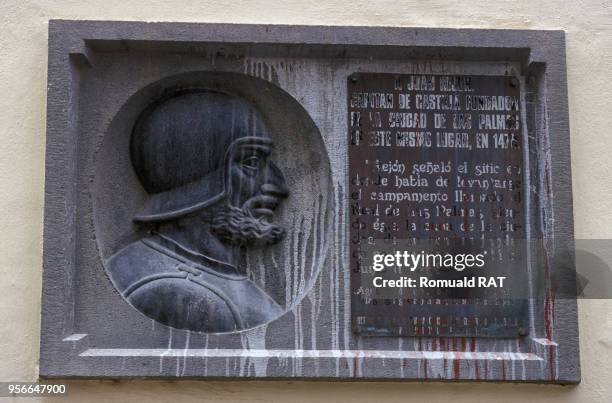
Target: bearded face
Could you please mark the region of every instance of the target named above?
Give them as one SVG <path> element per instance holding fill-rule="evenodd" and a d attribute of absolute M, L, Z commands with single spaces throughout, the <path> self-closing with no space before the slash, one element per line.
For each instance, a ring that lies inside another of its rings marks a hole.
<path fill-rule="evenodd" d="M 211 227 L 212 233 L 224 242 L 236 246 L 263 246 L 273 244 L 278 242 L 284 237 L 285 233 L 284 229 L 277 225 L 268 222 L 265 218 L 260 217 L 256 217 L 248 210 L 227 205 L 217 213 L 212 220 Z"/>
<path fill-rule="evenodd" d="M 221 240 L 232 245 L 246 246 L 267 245 L 275 243 L 281 240 L 285 233 L 281 227 L 271 222 L 276 208 L 289 193 L 280 169 L 269 159 L 273 143 L 268 139 L 253 139 L 244 141 L 238 144 L 231 150 L 228 170 L 229 176 L 229 189 L 227 203 L 213 215 L 211 227 L 213 233 Z"/>

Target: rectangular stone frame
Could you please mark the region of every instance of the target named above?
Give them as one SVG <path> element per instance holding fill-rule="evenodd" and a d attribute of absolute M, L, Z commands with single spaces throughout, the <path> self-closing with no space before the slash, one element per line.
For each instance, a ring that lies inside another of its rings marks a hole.
<path fill-rule="evenodd" d="M 343 335 L 336 343 L 321 342 L 316 349 L 301 348 L 285 349 L 268 346 L 262 349 L 195 349 L 178 339 L 156 348 L 130 348 L 120 339 L 111 345 L 94 345 L 92 335 L 97 330 L 77 331 L 75 304 L 77 261 L 81 252 L 77 184 L 82 179 L 79 167 L 83 157 L 79 152 L 79 71 L 96 59 L 93 48 L 109 51 L 191 52 L 201 46 L 218 46 L 261 57 L 295 57 L 329 59 L 447 60 L 461 62 L 511 62 L 520 64 L 525 92 L 530 150 L 528 160 L 533 186 L 538 190 L 530 193 L 530 219 L 538 225 L 533 237 L 543 238 L 551 262 L 573 250 L 573 220 L 564 31 L 554 31 L 254 25 L 51 20 L 49 24 L 49 45 L 42 316 L 40 362 L 40 376 L 44 378 L 140 378 L 145 377 L 305 379 L 470 380 L 537 382 L 571 384 L 580 382 L 577 311 L 576 299 L 555 299 L 547 286 L 549 280 L 538 267 L 532 273 L 531 328 L 527 339 L 499 341 L 496 348 L 472 349 L 458 342 L 454 351 L 438 351 L 435 341 L 420 350 L 408 347 L 409 342 L 398 338 L 394 350 L 379 338 L 358 338 L 350 333 L 349 297 L 343 284 L 335 291 L 339 311 L 344 314 L 344 323 L 333 323 Z M 343 256 L 336 270 L 348 270 L 348 258 Z M 346 209 L 335 207 L 335 213 L 345 216 L 342 222 L 346 231 Z M 348 249 L 336 243 L 337 254 Z"/>

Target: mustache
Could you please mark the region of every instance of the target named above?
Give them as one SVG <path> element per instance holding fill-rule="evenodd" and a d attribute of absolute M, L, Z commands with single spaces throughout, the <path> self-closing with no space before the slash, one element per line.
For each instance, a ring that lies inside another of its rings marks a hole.
<path fill-rule="evenodd" d="M 278 225 L 269 222 L 262 218 L 257 218 L 253 216 L 249 210 L 236 207 L 229 205 L 225 205 L 222 209 L 217 212 L 212 219 L 211 228 L 212 233 L 224 242 L 232 245 L 245 246 L 259 246 L 270 245 L 278 242 L 284 238 L 285 234 L 285 230 Z"/>

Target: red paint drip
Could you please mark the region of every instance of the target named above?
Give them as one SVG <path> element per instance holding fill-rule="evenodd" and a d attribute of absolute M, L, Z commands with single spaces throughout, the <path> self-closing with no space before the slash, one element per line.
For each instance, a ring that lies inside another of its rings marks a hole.
<path fill-rule="evenodd" d="M 460 377 L 461 365 L 461 360 L 456 357 L 455 356 L 453 363 L 454 378 L 457 379 L 461 378 Z M 466 347 L 466 339 L 465 337 L 461 337 L 461 351 L 465 353 Z M 453 344 L 452 348 L 454 352 L 458 350 L 458 340 L 455 338 L 453 338 Z"/>
<path fill-rule="evenodd" d="M 550 306 L 549 293 L 547 292 L 545 299 L 544 313 L 545 327 L 546 338 L 549 340 L 551 339 L 551 332 L 550 311 Z"/>

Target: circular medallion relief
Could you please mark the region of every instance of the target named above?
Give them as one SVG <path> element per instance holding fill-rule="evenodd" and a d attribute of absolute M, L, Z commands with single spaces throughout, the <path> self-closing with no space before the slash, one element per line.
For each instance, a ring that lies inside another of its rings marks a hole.
<path fill-rule="evenodd" d="M 131 306 L 155 321 L 174 328 L 210 333 L 234 332 L 256 327 L 277 319 L 299 302 L 312 286 L 327 254 L 332 199 L 330 165 L 320 133 L 311 118 L 297 101 L 276 85 L 258 78 L 227 72 L 193 72 L 165 78 L 140 90 L 123 104 L 108 128 L 97 153 L 93 190 L 94 220 L 99 251 L 108 276 L 118 292 Z"/>

